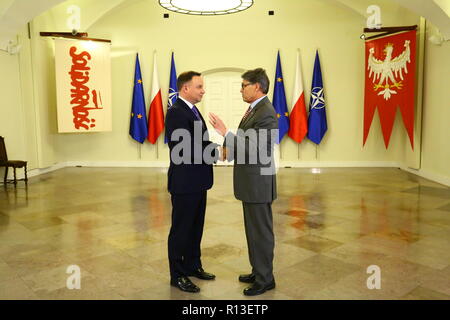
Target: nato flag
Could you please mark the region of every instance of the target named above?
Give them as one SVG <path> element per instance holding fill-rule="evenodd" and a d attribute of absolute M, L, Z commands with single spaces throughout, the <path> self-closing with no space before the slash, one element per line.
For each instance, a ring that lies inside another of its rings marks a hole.
<path fill-rule="evenodd" d="M 327 130 L 327 124 L 324 93 L 321 70 L 319 56 L 317 50 L 315 60 L 313 77 L 311 89 L 311 94 L 309 107 L 308 130 L 307 137 L 316 144 L 320 144 L 321 141 Z"/>
<path fill-rule="evenodd" d="M 284 79 L 283 79 L 279 52 L 278 51 L 277 59 L 276 72 L 274 92 L 273 99 L 273 105 L 277 114 L 279 131 L 278 144 L 280 143 L 282 139 L 289 129 L 289 122 L 287 106 L 284 85 Z"/>
<path fill-rule="evenodd" d="M 133 139 L 134 139 L 142 144 L 146 139 L 148 134 L 145 101 L 143 90 L 143 85 L 142 80 L 139 59 L 137 54 L 136 57 L 135 73 L 134 82 L 133 97 L 131 115 L 130 128 L 129 132 Z"/>
<path fill-rule="evenodd" d="M 174 59 L 174 53 L 172 52 L 171 62 L 170 77 L 169 87 L 168 98 L 168 104 L 167 109 L 169 109 L 178 98 L 177 83 L 177 77 L 175 64 Z M 166 135 L 165 136 L 165 141 L 163 142 L 167 143 L 168 139 Z"/>

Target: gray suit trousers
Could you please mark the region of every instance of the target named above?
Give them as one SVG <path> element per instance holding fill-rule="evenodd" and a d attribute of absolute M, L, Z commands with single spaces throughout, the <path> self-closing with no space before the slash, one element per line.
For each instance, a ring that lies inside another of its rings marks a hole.
<path fill-rule="evenodd" d="M 266 285 L 270 283 L 274 280 L 273 271 L 274 245 L 274 239 L 271 203 L 252 203 L 242 202 L 243 204 L 245 230 L 249 254 L 249 258 L 252 270 L 256 277 L 255 283 L 256 282 L 262 285 Z"/>

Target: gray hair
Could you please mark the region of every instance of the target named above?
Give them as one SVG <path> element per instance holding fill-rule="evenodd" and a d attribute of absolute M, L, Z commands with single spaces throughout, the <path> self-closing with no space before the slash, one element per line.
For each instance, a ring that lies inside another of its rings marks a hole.
<path fill-rule="evenodd" d="M 268 93 L 270 82 L 265 70 L 261 68 L 256 68 L 258 69 L 250 70 L 246 71 L 241 77 L 249 82 L 253 84 L 258 83 L 263 93 L 266 94 Z"/>

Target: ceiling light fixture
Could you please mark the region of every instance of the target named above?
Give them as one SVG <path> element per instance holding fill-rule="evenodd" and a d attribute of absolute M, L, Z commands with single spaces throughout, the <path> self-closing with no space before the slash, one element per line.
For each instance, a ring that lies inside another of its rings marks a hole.
<path fill-rule="evenodd" d="M 242 11 L 247 9 L 253 5 L 253 0 L 217 0 L 213 1 L 209 0 L 159 0 L 159 4 L 166 9 L 172 11 L 179 13 L 195 15 L 221 15 L 234 13 Z"/>

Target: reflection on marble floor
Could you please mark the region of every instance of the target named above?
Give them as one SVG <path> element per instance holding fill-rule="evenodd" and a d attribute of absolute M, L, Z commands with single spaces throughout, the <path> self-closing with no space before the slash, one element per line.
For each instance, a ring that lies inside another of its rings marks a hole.
<path fill-rule="evenodd" d="M 250 272 L 243 224 L 241 203 L 234 199 L 232 188 L 232 168 L 215 168 L 215 185 L 209 192 L 204 234 L 202 244 L 204 269 L 217 275 L 216 281 L 192 280 L 202 288 L 200 294 L 187 294 L 169 286 L 167 251 L 167 237 L 170 226 L 170 199 L 166 189 L 166 170 L 154 168 L 67 168 L 31 178 L 27 188 L 22 184 L 0 188 L 0 299 L 445 299 L 450 300 L 450 188 L 435 183 L 397 169 L 385 168 L 323 168 L 320 174 L 312 174 L 310 169 L 280 169 L 278 176 L 279 197 L 273 204 L 276 243 L 274 266 L 277 288 L 255 298 L 242 296 L 245 285 L 237 281 L 238 274 Z M 66 289 L 67 268 L 77 264 L 81 270 L 81 290 Z M 368 290 L 367 285 L 367 267 L 375 264 L 381 268 L 381 289 Z"/>

